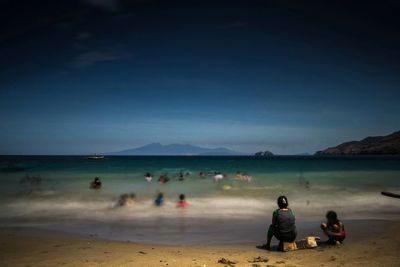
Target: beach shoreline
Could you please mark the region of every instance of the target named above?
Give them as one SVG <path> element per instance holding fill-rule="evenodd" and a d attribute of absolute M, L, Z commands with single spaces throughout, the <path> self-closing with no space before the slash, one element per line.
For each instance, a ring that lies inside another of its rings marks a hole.
<path fill-rule="evenodd" d="M 91 235 L 78 235 L 49 230 L 25 227 L 0 227 L 0 266 L 7 266 L 145 266 L 225 266 L 217 261 L 222 258 L 237 262 L 236 266 L 358 266 L 399 266 L 400 260 L 398 253 L 400 246 L 400 221 L 390 221 L 362 220 L 362 223 L 355 221 L 346 224 L 349 234 L 348 240 L 341 247 L 328 247 L 322 246 L 316 249 L 300 250 L 294 252 L 282 253 L 275 251 L 268 251 L 257 249 L 255 245 L 260 245 L 259 239 L 249 243 L 227 244 L 204 244 L 182 245 L 147 244 L 107 240 Z M 268 262 L 255 263 L 251 261 L 258 257 L 268 257 Z M 300 239 L 306 233 L 299 233 Z M 260 233 L 261 237 L 265 233 Z"/>

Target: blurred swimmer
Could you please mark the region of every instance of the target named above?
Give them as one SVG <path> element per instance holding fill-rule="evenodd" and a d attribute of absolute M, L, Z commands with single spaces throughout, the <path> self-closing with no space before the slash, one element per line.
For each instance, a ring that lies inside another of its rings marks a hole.
<path fill-rule="evenodd" d="M 179 196 L 178 207 L 181 208 L 187 208 L 188 206 L 188 202 L 187 204 L 186 198 L 184 194 L 180 194 Z"/>

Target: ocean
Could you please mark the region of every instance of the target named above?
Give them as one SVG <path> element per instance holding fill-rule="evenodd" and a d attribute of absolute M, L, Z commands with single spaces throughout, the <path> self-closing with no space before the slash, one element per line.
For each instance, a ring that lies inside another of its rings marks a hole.
<path fill-rule="evenodd" d="M 381 191 L 400 192 L 400 157 L 370 156 L 317 157 L 313 156 L 279 156 L 266 158 L 246 157 L 198 157 L 194 156 L 174 157 L 139 156 L 107 157 L 103 160 L 90 160 L 82 156 L 0 156 L 0 226 L 27 226 L 95 236 L 102 238 L 138 242 L 172 244 L 220 243 L 247 242 L 263 238 L 276 205 L 276 198 L 281 195 L 288 196 L 290 207 L 294 210 L 299 228 L 323 220 L 327 210 L 333 209 L 345 220 L 355 220 L 372 219 L 383 220 L 400 219 L 400 201 L 379 195 Z M 120 194 L 133 193 L 137 196 L 135 204 L 127 207 L 116 206 Z M 177 208 L 178 194 L 185 194 L 189 205 L 185 210 Z M 154 200 L 159 191 L 165 195 L 165 205 L 157 208 L 154 204 Z M 102 188 L 98 190 L 89 189 L 89 185 L 95 176 L 102 180 Z M 169 183 L 161 184 L 156 181 L 163 174 L 167 174 L 170 179 Z M 226 175 L 222 181 L 214 182 L 214 172 Z M 145 172 L 150 172 L 154 179 L 149 183 L 144 178 Z M 252 177 L 251 182 L 242 180 L 238 173 Z M 185 180 L 178 180 L 181 172 Z M 200 172 L 208 174 L 201 178 Z"/>

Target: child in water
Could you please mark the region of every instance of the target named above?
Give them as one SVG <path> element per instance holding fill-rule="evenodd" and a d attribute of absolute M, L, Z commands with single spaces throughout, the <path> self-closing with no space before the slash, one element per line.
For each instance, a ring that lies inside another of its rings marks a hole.
<path fill-rule="evenodd" d="M 330 239 L 326 242 L 329 244 L 341 244 L 344 240 L 346 237 L 346 232 L 344 226 L 344 224 L 338 219 L 337 214 L 335 211 L 328 211 L 326 215 L 327 222 L 321 224 L 321 229 L 322 229 L 324 233 Z"/>
<path fill-rule="evenodd" d="M 102 182 L 101 182 L 99 177 L 95 177 L 93 181 L 91 182 L 90 187 L 92 189 L 100 189 L 102 185 Z"/>
<path fill-rule="evenodd" d="M 151 173 L 147 172 L 144 177 L 145 177 L 145 180 L 150 183 L 152 181 L 152 177 Z"/>
<path fill-rule="evenodd" d="M 184 194 L 180 194 L 179 196 L 178 207 L 181 208 L 187 208 L 188 206 L 188 202 L 187 204 L 186 198 Z"/>
<path fill-rule="evenodd" d="M 121 206 L 120 207 L 133 205 L 135 202 L 135 198 L 136 198 L 135 194 L 131 193 L 132 194 L 122 194 L 119 199 L 117 203 L 117 206 Z"/>
<path fill-rule="evenodd" d="M 163 193 L 160 193 L 157 195 L 157 199 L 156 197 L 154 204 L 155 202 L 155 205 L 159 207 L 163 205 L 164 203 L 164 197 Z"/>
<path fill-rule="evenodd" d="M 168 182 L 170 179 L 166 176 L 168 175 L 164 174 L 163 175 L 162 174 L 158 180 L 160 184 L 164 184 Z"/>

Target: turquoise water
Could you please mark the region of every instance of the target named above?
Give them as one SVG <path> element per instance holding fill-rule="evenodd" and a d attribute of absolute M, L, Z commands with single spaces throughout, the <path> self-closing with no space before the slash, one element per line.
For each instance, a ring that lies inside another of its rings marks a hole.
<path fill-rule="evenodd" d="M 100 236 L 135 241 L 152 242 L 159 241 L 166 242 L 194 241 L 215 233 L 234 232 L 238 229 L 260 229 L 266 225 L 275 206 L 275 199 L 282 194 L 286 195 L 297 216 L 298 221 L 322 220 L 327 209 L 336 209 L 341 217 L 347 219 L 397 219 L 399 215 L 400 200 L 380 196 L 380 191 L 400 192 L 400 157 L 282 157 L 264 158 L 242 157 L 110 157 L 100 161 L 91 161 L 83 157 L 0 157 L 0 220 L 2 225 L 25 225 L 49 228 L 81 233 L 94 233 Z M 121 208 L 114 207 L 120 194 L 132 192 L 136 194 L 136 204 Z M 175 206 L 180 193 L 186 194 L 190 207 L 181 211 Z M 164 192 L 167 204 L 160 208 L 153 207 L 153 199 L 158 192 Z M 103 185 L 101 190 L 89 190 L 89 183 L 96 176 L 101 178 Z M 241 181 L 236 176 L 237 171 L 252 176 L 252 182 Z M 171 181 L 161 185 L 156 181 L 161 174 L 168 174 Z M 41 177 L 41 181 L 37 183 L 21 182 L 27 176 Z M 226 178 L 217 182 L 213 181 L 214 172 L 224 173 Z M 153 180 L 149 184 L 144 178 L 145 171 L 153 174 Z M 199 172 L 211 173 L 204 178 L 200 177 Z M 184 181 L 177 180 L 181 171 L 184 175 Z M 234 238 L 241 240 L 242 233 Z M 229 239 L 226 235 L 222 240 Z"/>

